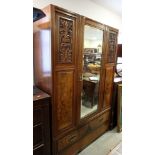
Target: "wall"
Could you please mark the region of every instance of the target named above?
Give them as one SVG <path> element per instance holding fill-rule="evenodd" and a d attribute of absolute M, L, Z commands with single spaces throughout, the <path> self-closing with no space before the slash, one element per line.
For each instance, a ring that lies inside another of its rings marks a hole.
<path fill-rule="evenodd" d="M 92 2 L 89 0 L 33 0 L 33 6 L 41 9 L 49 4 L 53 4 L 69 10 L 82 15 L 90 18 L 93 19 L 102 23 L 113 27 L 119 29 L 120 32 L 121 30 L 121 16 L 120 16 L 105 8 Z M 119 35 L 118 41 L 120 44 L 121 40 L 121 35 Z"/>

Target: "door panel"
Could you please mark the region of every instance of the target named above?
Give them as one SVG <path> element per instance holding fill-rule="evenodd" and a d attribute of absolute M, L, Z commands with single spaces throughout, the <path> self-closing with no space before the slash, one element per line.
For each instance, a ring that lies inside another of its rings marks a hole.
<path fill-rule="evenodd" d="M 107 63 L 115 63 L 116 59 L 117 44 L 117 34 L 118 34 L 117 30 L 113 29 L 114 28 L 109 28 L 108 35 L 108 46 L 107 53 L 108 51 L 107 56 Z"/>
<path fill-rule="evenodd" d="M 75 59 L 76 55 L 75 51 L 77 47 L 76 38 L 77 40 L 77 20 L 78 20 L 76 16 L 72 14 L 66 14 L 66 13 L 59 10 L 56 10 L 56 14 L 55 18 L 56 22 L 56 46 L 55 50 L 56 50 L 55 56 L 57 66 L 58 65 L 64 65 L 62 64 L 71 65 L 75 65 Z"/>
<path fill-rule="evenodd" d="M 57 136 L 57 135 L 62 133 L 63 134 L 69 130 L 73 128 L 75 128 L 76 122 L 76 108 L 75 110 L 76 102 L 76 81 L 77 73 L 76 58 L 78 53 L 77 44 L 78 33 L 76 32 L 78 31 L 77 26 L 79 18 L 79 16 L 75 14 L 65 11 L 62 9 L 56 7 L 55 9 L 55 13 L 54 17 L 55 21 L 55 24 L 53 24 L 53 33 L 54 39 L 53 44 L 54 42 L 53 53 L 53 89 L 54 87 L 53 96 L 53 116 L 55 124 L 54 131 L 54 135 Z"/>
<path fill-rule="evenodd" d="M 57 109 L 57 126 L 58 130 L 60 130 L 67 127 L 71 126 L 73 122 L 72 117 L 73 119 L 73 105 L 74 97 L 73 99 L 74 85 L 74 80 L 73 82 L 74 76 L 74 72 L 72 71 L 60 71 L 62 72 L 57 72 L 57 87 L 56 91 L 57 97 L 56 101 L 57 105 L 56 111 Z"/>
<path fill-rule="evenodd" d="M 113 85 L 114 71 L 114 65 L 109 65 L 111 64 L 107 65 L 106 64 L 105 73 L 105 80 L 104 95 L 104 101 L 103 106 L 104 108 L 112 106 L 111 105 L 111 101 L 112 93 Z"/>

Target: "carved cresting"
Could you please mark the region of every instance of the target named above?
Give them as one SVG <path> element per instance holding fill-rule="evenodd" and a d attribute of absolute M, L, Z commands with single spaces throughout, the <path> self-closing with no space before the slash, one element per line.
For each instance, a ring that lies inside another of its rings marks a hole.
<path fill-rule="evenodd" d="M 73 22 L 72 20 L 68 20 L 64 18 L 60 17 L 59 20 L 59 44 L 58 59 L 58 63 L 72 63 L 72 54 L 73 46 L 72 48 L 73 44 Z"/>
<path fill-rule="evenodd" d="M 117 34 L 115 33 L 111 33 L 110 31 L 109 36 L 109 49 L 108 58 L 108 62 L 114 62 L 115 60 L 116 48 L 117 38 Z"/>

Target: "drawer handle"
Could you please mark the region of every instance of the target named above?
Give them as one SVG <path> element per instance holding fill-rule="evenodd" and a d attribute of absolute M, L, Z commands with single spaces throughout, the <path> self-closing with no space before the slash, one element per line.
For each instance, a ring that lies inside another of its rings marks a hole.
<path fill-rule="evenodd" d="M 99 118 L 99 122 L 101 122 L 105 119 L 103 117 L 101 118 Z"/>
<path fill-rule="evenodd" d="M 69 140 L 69 142 L 74 142 L 76 140 L 77 136 L 76 135 L 72 136 Z"/>

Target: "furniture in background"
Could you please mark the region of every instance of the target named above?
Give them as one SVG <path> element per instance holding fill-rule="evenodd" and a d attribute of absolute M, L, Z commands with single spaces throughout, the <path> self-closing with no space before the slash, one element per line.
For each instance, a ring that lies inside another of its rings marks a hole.
<path fill-rule="evenodd" d="M 37 8 L 33 7 L 33 22 L 34 22 L 44 17 L 45 15 L 43 11 Z"/>
<path fill-rule="evenodd" d="M 122 84 L 122 44 L 118 44 L 117 47 L 117 55 L 116 62 L 117 60 L 116 65 L 115 74 L 113 88 L 113 94 L 111 106 L 112 106 L 111 113 L 111 118 L 110 129 L 112 129 L 117 126 L 118 114 L 118 103 L 119 105 L 118 98 L 118 85 L 121 84 Z"/>
<path fill-rule="evenodd" d="M 111 107 L 111 118 L 110 129 L 112 129 L 117 126 L 118 110 L 117 112 L 118 108 L 118 85 L 122 83 L 122 79 L 118 77 L 115 77 L 114 80 L 113 89 L 113 93 Z"/>
<path fill-rule="evenodd" d="M 117 44 L 117 57 L 122 57 L 122 44 Z"/>
<path fill-rule="evenodd" d="M 50 127 L 49 112 L 50 96 L 42 91 L 35 87 L 34 86 L 33 93 L 33 155 L 51 155 L 50 146 L 51 145 L 50 140 L 51 142 L 50 133 Z"/>
<path fill-rule="evenodd" d="M 117 47 L 117 54 L 116 67 L 116 71 L 115 69 L 116 74 L 118 77 L 122 77 L 122 44 L 118 44 Z"/>
<path fill-rule="evenodd" d="M 35 85 L 52 96 L 51 99 L 51 109 L 50 118 L 52 126 L 51 130 L 52 136 L 51 140 L 52 142 L 52 155 L 74 155 L 76 154 L 87 146 L 97 138 L 109 129 L 110 121 L 111 105 L 113 82 L 116 63 L 116 58 L 117 40 L 118 30 L 83 16 L 53 5 L 50 5 L 43 9 L 43 11 L 46 15 L 45 17 L 35 22 L 34 23 L 34 77 Z M 97 83 L 94 89 L 88 89 L 89 85 L 84 81 L 86 77 L 93 81 L 94 79 Z M 89 96 L 90 107 L 84 106 L 87 101 L 84 95 Z M 100 50 L 96 50 L 89 56 L 89 49 L 96 49 L 100 46 Z M 92 95 L 96 91 L 95 100 L 95 105 Z M 86 48 L 87 54 L 83 52 Z M 96 40 L 92 39 L 96 38 Z"/>
<path fill-rule="evenodd" d="M 82 99 L 86 101 L 82 103 L 87 106 L 92 108 L 95 104 L 95 100 L 97 96 L 98 98 L 98 94 L 97 87 L 98 87 L 97 82 L 83 79 L 83 90 L 84 96 L 83 94 L 84 98 Z"/>
<path fill-rule="evenodd" d="M 122 84 L 118 84 L 118 96 L 117 101 L 118 105 L 117 110 L 117 131 L 120 132 L 122 131 Z"/>

